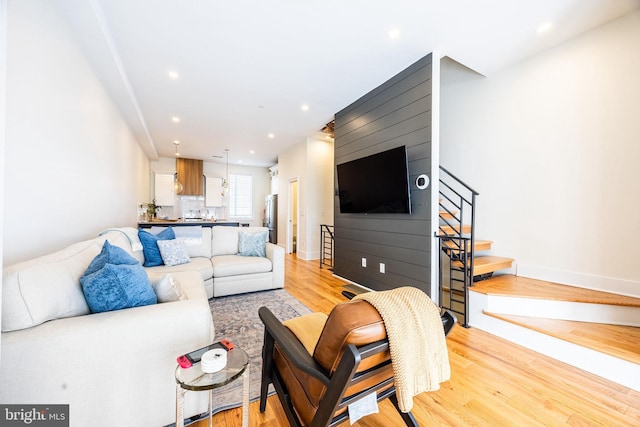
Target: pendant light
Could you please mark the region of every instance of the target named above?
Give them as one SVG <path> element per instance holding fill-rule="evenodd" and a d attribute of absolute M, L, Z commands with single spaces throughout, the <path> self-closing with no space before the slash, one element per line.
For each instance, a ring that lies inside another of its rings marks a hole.
<path fill-rule="evenodd" d="M 221 195 L 224 197 L 228 196 L 229 192 L 229 150 L 230 152 L 229 148 L 225 149 L 226 157 L 226 178 L 227 179 L 223 178 L 222 185 L 222 191 Z"/>
<path fill-rule="evenodd" d="M 183 190 L 184 188 L 182 184 L 178 179 L 177 172 L 174 176 L 174 190 L 175 194 L 180 194 Z M 175 140 L 173 141 L 175 148 L 176 163 L 179 156 L 178 147 L 180 143 L 179 141 Z"/>

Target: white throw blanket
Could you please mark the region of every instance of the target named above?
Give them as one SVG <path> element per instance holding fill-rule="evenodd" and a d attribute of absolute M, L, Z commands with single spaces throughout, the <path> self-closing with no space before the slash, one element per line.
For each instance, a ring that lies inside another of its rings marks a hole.
<path fill-rule="evenodd" d="M 414 396 L 426 391 L 434 391 L 440 389 L 440 383 L 449 380 L 451 374 L 445 337 L 439 307 L 422 291 L 414 287 L 402 287 L 387 291 L 370 292 L 357 295 L 353 300 L 365 300 L 377 309 L 384 322 L 388 338 L 399 406 L 402 412 L 408 412 L 412 409 Z"/>
<path fill-rule="evenodd" d="M 100 236 L 108 232 L 113 231 L 117 231 L 122 233 L 126 235 L 131 245 L 133 251 L 142 251 L 143 247 L 139 239 L 138 234 L 138 229 L 131 227 L 123 227 L 121 228 L 109 228 L 99 233 Z"/>
<path fill-rule="evenodd" d="M 184 242 L 186 246 L 196 246 L 202 244 L 202 226 L 177 226 L 172 228 L 176 237 Z M 166 229 L 167 227 L 152 226 L 150 230 L 151 234 L 157 234 Z"/>

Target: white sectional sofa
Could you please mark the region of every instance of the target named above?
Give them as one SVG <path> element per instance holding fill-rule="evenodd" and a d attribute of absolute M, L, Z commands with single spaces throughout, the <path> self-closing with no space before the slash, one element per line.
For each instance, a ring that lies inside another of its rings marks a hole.
<path fill-rule="evenodd" d="M 139 261 L 145 261 L 135 239 L 136 229 L 113 229 L 94 239 L 80 242 L 48 255 L 5 267 L 2 286 L 2 328 L 0 359 L 0 402 L 4 404 L 70 404 L 70 426 L 162 426 L 175 422 L 175 369 L 177 356 L 212 343 L 214 328 L 208 301 L 209 297 L 283 287 L 284 281 L 284 249 L 267 243 L 265 260 L 237 255 L 238 227 L 202 228 L 202 241 L 188 247 L 190 262 L 172 267 L 162 266 L 144 269 L 153 284 L 169 273 L 177 280 L 183 292 L 183 300 L 91 314 L 83 295 L 80 279 L 90 263 L 100 252 L 105 240 L 123 249 Z M 185 416 L 189 417 L 207 411 L 207 393 L 190 393 L 186 397 Z M 247 232 L 261 232 L 256 228 Z"/>
<path fill-rule="evenodd" d="M 265 246 L 266 258 L 239 256 L 239 233 L 267 233 L 269 229 L 262 227 L 247 227 L 215 226 L 213 227 L 192 227 L 201 229 L 201 240 L 196 244 L 187 244 L 187 250 L 191 259 L 190 263 L 168 267 L 166 266 L 148 267 L 149 274 L 160 274 L 177 271 L 196 270 L 200 272 L 205 283 L 208 298 L 284 287 L 284 249 L 274 244 L 267 242 Z M 158 232 L 166 227 L 152 227 L 149 232 Z M 142 252 L 134 252 L 138 257 L 139 261 L 143 262 Z M 181 226 L 173 228 L 178 232 L 188 227 Z"/>

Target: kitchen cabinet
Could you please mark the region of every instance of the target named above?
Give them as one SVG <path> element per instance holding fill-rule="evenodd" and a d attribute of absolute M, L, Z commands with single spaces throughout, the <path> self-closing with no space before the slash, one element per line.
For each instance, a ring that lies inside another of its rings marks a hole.
<path fill-rule="evenodd" d="M 213 177 L 211 178 L 207 177 L 205 180 L 205 206 L 210 207 L 218 207 L 223 205 L 222 190 L 222 178 Z"/>
<path fill-rule="evenodd" d="M 178 195 L 199 196 L 204 196 L 203 162 L 202 160 L 178 158 L 176 162 L 177 177 L 179 182 L 183 185 L 183 189 Z"/>
<path fill-rule="evenodd" d="M 271 190 L 271 194 L 278 194 L 278 165 L 276 165 L 269 168 Z"/>
<path fill-rule="evenodd" d="M 174 206 L 175 201 L 174 178 L 174 174 L 164 173 L 155 173 L 155 195 L 156 205 L 161 206 Z"/>

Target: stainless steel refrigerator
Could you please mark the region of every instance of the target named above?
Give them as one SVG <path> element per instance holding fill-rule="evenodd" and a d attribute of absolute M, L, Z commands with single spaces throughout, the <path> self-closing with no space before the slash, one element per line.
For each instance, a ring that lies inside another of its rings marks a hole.
<path fill-rule="evenodd" d="M 265 196 L 265 211 L 264 226 L 269 229 L 269 242 L 276 244 L 277 242 L 277 194 L 274 194 Z"/>

